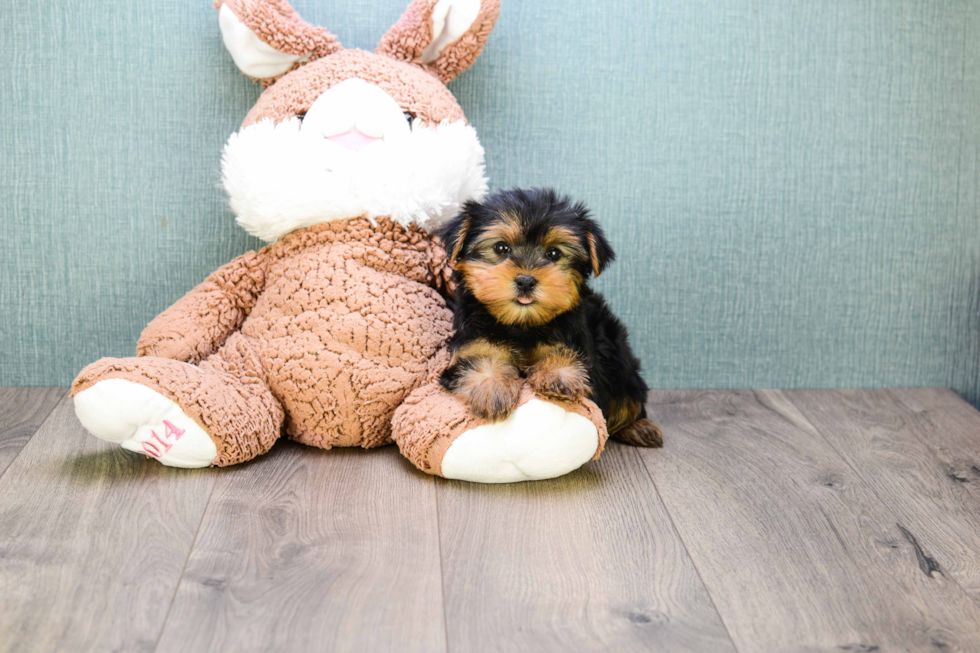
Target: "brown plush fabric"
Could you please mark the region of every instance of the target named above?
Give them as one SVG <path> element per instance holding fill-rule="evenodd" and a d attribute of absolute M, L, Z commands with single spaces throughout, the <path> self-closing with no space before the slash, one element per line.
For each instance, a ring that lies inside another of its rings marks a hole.
<path fill-rule="evenodd" d="M 261 40 L 278 51 L 287 54 L 305 56 L 303 60 L 296 62 L 290 70 L 293 70 L 304 64 L 341 50 L 342 46 L 334 35 L 324 28 L 314 26 L 304 21 L 286 0 L 214 0 L 215 10 L 226 4 L 239 20 Z M 266 86 L 272 85 L 280 76 L 260 80 Z"/>
<path fill-rule="evenodd" d="M 284 77 L 263 92 L 256 104 L 247 115 L 242 126 L 245 127 L 265 118 L 272 118 L 275 123 L 305 112 L 322 93 L 342 81 L 356 77 L 380 87 L 406 109 L 425 122 L 432 124 L 446 120 L 453 122 L 466 119 L 452 94 L 440 81 L 419 67 L 361 50 L 345 50 L 308 64 Z"/>
<path fill-rule="evenodd" d="M 73 395 L 105 378 L 122 378 L 146 385 L 175 401 L 213 437 L 219 449 L 219 464 L 232 464 L 264 452 L 277 439 L 285 410 L 285 432 L 293 439 L 317 447 L 348 446 L 376 447 L 390 442 L 392 412 L 413 389 L 435 380 L 449 360 L 445 344 L 451 332 L 451 315 L 437 289 L 443 284 L 446 253 L 418 228 L 404 228 L 387 219 L 374 226 L 360 218 L 300 229 L 257 252 L 250 253 L 225 266 L 152 322 L 140 339 L 139 350 L 145 356 L 127 359 L 104 359 L 84 369 L 73 386 Z M 193 362 L 214 351 L 199 367 L 146 354 L 173 356 Z"/>
<path fill-rule="evenodd" d="M 137 356 L 156 356 L 196 364 L 209 356 L 224 343 L 230 334 L 239 329 L 264 288 L 269 259 L 255 252 L 248 252 L 215 271 L 202 283 L 149 323 L 137 343 Z"/>
<path fill-rule="evenodd" d="M 494 26 L 500 10 L 500 0 L 482 0 L 480 11 L 470 28 L 458 39 L 444 48 L 435 60 L 427 64 L 421 62 L 421 56 L 433 39 L 432 13 L 439 0 L 413 0 L 398 22 L 382 38 L 375 52 L 409 63 L 419 65 L 445 83 L 450 82 L 473 64 L 481 52 Z"/>
<path fill-rule="evenodd" d="M 122 359 L 104 358 L 84 368 L 72 385 L 73 396 L 102 380 L 121 379 L 141 384 L 167 397 L 176 403 L 212 437 L 218 452 L 214 466 L 227 466 L 248 460 L 268 451 L 280 435 L 284 415 L 281 404 L 271 393 L 255 342 L 237 333 L 230 337 L 218 351 L 198 366 L 191 365 L 175 360 L 156 357 L 141 357 Z"/>
<path fill-rule="evenodd" d="M 421 470 L 431 475 L 441 475 L 441 464 L 446 452 L 454 441 L 463 433 L 488 422 L 471 414 L 463 402 L 456 396 L 446 391 L 437 383 L 431 383 L 412 392 L 395 412 L 392 422 L 392 438 L 397 444 L 402 454 Z M 594 423 L 598 431 L 599 443 L 593 459 L 598 459 L 609 437 L 601 411 L 592 401 L 584 399 L 577 402 L 555 402 L 567 411 L 582 415 Z M 535 398 L 551 401 L 535 394 L 532 388 L 525 383 L 516 406 L 522 405 Z"/>
<path fill-rule="evenodd" d="M 453 80 L 461 73 L 471 67 L 481 52 L 494 26 L 500 11 L 500 0 L 482 0 L 480 12 L 471 27 L 459 39 L 445 47 L 439 54 L 436 60 L 425 66 L 445 83 Z"/>
<path fill-rule="evenodd" d="M 408 63 L 422 65 L 421 56 L 424 50 L 433 41 L 433 29 L 431 17 L 438 0 L 414 0 L 403 13 L 399 20 L 381 39 L 375 53 L 390 57 Z"/>

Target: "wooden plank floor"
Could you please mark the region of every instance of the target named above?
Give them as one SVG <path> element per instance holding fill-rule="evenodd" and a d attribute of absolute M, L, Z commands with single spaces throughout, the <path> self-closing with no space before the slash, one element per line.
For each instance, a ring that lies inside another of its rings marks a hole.
<path fill-rule="evenodd" d="M 555 481 L 494 486 L 448 481 L 419 474 L 392 449 L 319 451 L 283 441 L 260 460 L 225 470 L 175 470 L 101 442 L 83 432 L 63 389 L 0 389 L 0 651 L 208 651 L 773 651 L 980 650 L 980 414 L 949 390 L 803 391 L 653 391 L 647 409 L 664 427 L 666 448 L 644 451 L 611 443 L 600 460 Z"/>

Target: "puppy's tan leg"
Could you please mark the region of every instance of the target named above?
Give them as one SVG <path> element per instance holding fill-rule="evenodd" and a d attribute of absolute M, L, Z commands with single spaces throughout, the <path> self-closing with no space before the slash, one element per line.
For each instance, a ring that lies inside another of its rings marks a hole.
<path fill-rule="evenodd" d="M 482 338 L 462 346 L 454 354 L 449 372 L 453 376 L 449 389 L 462 398 L 476 416 L 495 421 L 506 418 L 512 411 L 517 403 L 522 383 L 518 370 L 514 364 L 514 353 L 507 348 L 492 344 Z"/>
<path fill-rule="evenodd" d="M 616 433 L 611 435 L 612 438 L 618 441 L 635 446 L 657 448 L 663 446 L 663 436 L 659 427 L 648 419 L 645 418 L 634 421 Z"/>
<path fill-rule="evenodd" d="M 663 437 L 660 428 L 646 417 L 640 417 L 643 406 L 636 401 L 626 398 L 617 398 L 612 401 L 606 420 L 610 437 L 618 441 L 635 446 L 650 447 L 663 447 Z"/>
<path fill-rule="evenodd" d="M 578 355 L 571 349 L 562 345 L 540 345 L 531 353 L 527 375 L 529 384 L 540 394 L 548 398 L 563 400 L 574 400 L 587 397 L 590 392 L 588 375 Z"/>

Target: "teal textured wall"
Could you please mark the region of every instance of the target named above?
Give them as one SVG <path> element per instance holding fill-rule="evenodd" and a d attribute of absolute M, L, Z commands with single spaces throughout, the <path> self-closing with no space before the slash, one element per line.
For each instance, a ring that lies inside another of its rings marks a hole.
<path fill-rule="evenodd" d="M 492 186 L 553 185 L 587 201 L 606 226 L 621 258 L 598 283 L 628 324 L 653 387 L 799 387 L 949 385 L 975 403 L 980 399 L 980 171 L 980 5 L 966 1 L 694 0 L 505 0 L 498 27 L 478 64 L 451 86 L 485 144 Z M 77 370 L 98 357 L 129 355 L 144 324 L 220 264 L 259 244 L 236 227 L 219 185 L 220 150 L 260 92 L 237 72 L 222 46 L 211 1 L 159 2 L 53 0 L 45 3 L 4 2 L 0 15 L 0 385 L 68 384 Z M 329 26 L 348 47 L 372 48 L 408 0 L 296 0 L 295 5 L 309 20 Z"/>

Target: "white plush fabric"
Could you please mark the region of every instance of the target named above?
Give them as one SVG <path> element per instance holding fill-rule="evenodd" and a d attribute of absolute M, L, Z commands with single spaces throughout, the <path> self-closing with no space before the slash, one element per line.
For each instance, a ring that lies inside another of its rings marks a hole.
<path fill-rule="evenodd" d="M 77 394 L 74 398 L 75 411 L 82 425 L 96 437 L 119 445 L 126 449 L 151 456 L 166 466 L 189 468 L 209 467 L 218 454 L 212 438 L 173 401 L 142 385 L 121 379 L 106 379 Z"/>
<path fill-rule="evenodd" d="M 352 78 L 343 81 L 324 91 L 309 108 L 302 123 L 302 134 L 312 137 L 317 136 L 332 137 L 355 129 L 368 136 L 382 139 L 389 144 L 402 140 L 410 136 L 412 131 L 403 111 L 396 101 L 381 88 L 360 78 Z"/>
<path fill-rule="evenodd" d="M 249 126 L 232 135 L 225 146 L 222 167 L 224 185 L 239 224 L 249 233 L 269 242 L 297 229 L 325 222 L 362 216 L 372 220 L 387 216 L 403 225 L 416 224 L 430 232 L 455 215 L 467 199 L 482 199 L 488 187 L 484 174 L 484 152 L 474 129 L 462 122 L 425 125 L 416 120 L 410 127 L 396 104 L 379 88 L 360 80 L 348 80 L 329 90 L 314 103 L 303 122 L 294 117 L 275 125 L 270 118 Z M 380 139 L 356 152 L 327 139 L 352 128 Z"/>
<path fill-rule="evenodd" d="M 263 79 L 278 76 L 289 70 L 295 62 L 305 59 L 305 55 L 292 55 L 279 52 L 263 41 L 253 32 L 243 24 L 227 5 L 222 5 L 219 11 L 219 24 L 224 45 L 231 55 L 238 68 L 247 75 L 256 79 Z"/>
<path fill-rule="evenodd" d="M 476 427 L 461 434 L 451 445 L 443 457 L 441 473 L 446 478 L 486 483 L 504 483 L 553 478 L 569 473 L 592 459 L 598 447 L 598 433 L 594 424 L 583 416 L 569 412 L 554 404 L 536 398 L 517 408 L 506 420 Z"/>

